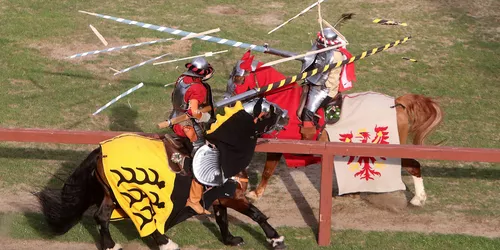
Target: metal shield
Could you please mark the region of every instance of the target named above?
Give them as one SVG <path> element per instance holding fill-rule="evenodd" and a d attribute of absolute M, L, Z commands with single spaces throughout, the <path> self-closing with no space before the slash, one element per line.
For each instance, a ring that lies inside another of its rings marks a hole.
<path fill-rule="evenodd" d="M 193 159 L 193 173 L 196 179 L 201 183 L 205 185 L 212 186 L 219 186 L 223 184 L 226 179 L 223 175 L 219 161 L 219 153 L 218 149 L 213 146 L 205 145 L 198 149 Z"/>

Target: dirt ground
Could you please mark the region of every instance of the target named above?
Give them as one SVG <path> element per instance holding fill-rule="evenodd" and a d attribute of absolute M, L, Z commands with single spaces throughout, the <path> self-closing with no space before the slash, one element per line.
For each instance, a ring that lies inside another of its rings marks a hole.
<path fill-rule="evenodd" d="M 352 229 L 368 231 L 404 231 L 451 234 L 463 234 L 488 237 L 500 237 L 500 221 L 474 218 L 459 215 L 445 211 L 440 211 L 429 214 L 419 214 L 411 213 L 410 209 L 419 209 L 409 206 L 399 207 L 399 209 L 380 209 L 360 198 L 346 197 L 334 197 L 332 207 L 332 230 L 339 230 Z M 270 217 L 269 221 L 272 226 L 285 226 L 317 228 L 319 209 L 319 195 L 320 165 L 314 165 L 306 168 L 290 169 L 285 167 L 281 164 L 274 175 L 266 192 L 262 198 L 254 203 L 265 214 Z M 0 194 L 0 212 L 13 212 L 40 211 L 35 198 L 25 186 L 17 191 Z M 64 249 L 65 243 L 34 240 L 24 241 L 8 239 L 0 239 L 3 245 L 7 247 L 2 249 L 27 249 L 34 245 L 46 247 L 53 249 Z M 254 223 L 248 218 L 230 209 L 230 222 L 235 223 Z M 392 195 L 389 199 L 407 201 L 403 191 Z M 72 249 L 88 249 L 92 244 L 72 244 Z M 215 220 L 211 217 L 200 216 L 191 220 L 211 221 L 215 223 Z M 250 172 L 261 171 L 262 165 L 250 167 Z M 134 245 L 134 249 L 144 249 Z M 132 249 L 130 245 L 125 249 Z"/>
<path fill-rule="evenodd" d="M 91 243 L 64 242 L 49 241 L 41 240 L 18 240 L 6 238 L 0 238 L 0 243 L 3 250 L 23 250 L 40 249 L 63 250 L 69 250 L 67 249 L 76 250 L 81 250 L 96 249 L 95 245 Z M 146 246 L 138 243 L 122 244 L 123 250 L 148 250 L 150 249 Z M 187 248 L 183 246 L 182 249 L 189 250 L 196 250 L 200 248 L 187 247 Z"/>

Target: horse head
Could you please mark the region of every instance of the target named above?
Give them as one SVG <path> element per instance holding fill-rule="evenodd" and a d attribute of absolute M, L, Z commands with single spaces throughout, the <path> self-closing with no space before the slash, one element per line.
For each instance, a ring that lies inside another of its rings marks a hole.
<path fill-rule="evenodd" d="M 270 133 L 274 131 L 278 132 L 282 130 L 288 124 L 289 120 L 288 111 L 280 108 L 277 104 L 270 102 L 262 97 L 260 98 L 255 98 L 249 101 L 243 102 L 243 107 L 247 113 L 253 116 L 256 124 L 256 134 L 259 136 L 265 133 Z"/>
<path fill-rule="evenodd" d="M 242 86 L 246 84 L 245 82 L 247 78 L 253 72 L 254 74 L 258 66 L 259 61 L 253 60 L 255 57 L 250 55 L 250 51 L 247 51 L 243 56 L 236 64 L 233 68 L 229 76 L 227 84 L 226 91 L 223 95 L 223 99 L 229 98 L 237 92 L 237 87 L 243 87 L 246 92 L 246 88 Z M 248 88 L 252 88 L 257 86 L 247 86 Z"/>

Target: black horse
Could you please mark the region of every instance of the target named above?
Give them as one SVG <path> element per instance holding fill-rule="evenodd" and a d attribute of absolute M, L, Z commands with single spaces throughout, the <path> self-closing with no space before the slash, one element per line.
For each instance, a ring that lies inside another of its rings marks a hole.
<path fill-rule="evenodd" d="M 223 122 L 216 121 L 216 128 L 212 125 L 212 133 L 207 135 L 207 140 L 216 146 L 220 152 L 220 163 L 223 169 L 238 173 L 233 177 L 228 178 L 223 185 L 214 187 L 204 193 L 202 204 L 207 210 L 212 204 L 217 223 L 221 231 L 223 244 L 237 246 L 244 242 L 242 238 L 234 236 L 228 230 L 227 207 L 246 215 L 259 224 L 266 235 L 268 241 L 274 249 L 282 249 L 286 248 L 283 237 L 267 222 L 267 217 L 246 199 L 245 194 L 248 183 L 248 177 L 245 170 L 252 158 L 259 134 L 280 128 L 283 124 L 276 125 L 287 119 L 286 113 L 277 106 L 261 99 L 256 102 L 252 102 L 253 108 L 246 104 L 244 109 L 240 102 L 232 108 L 226 108 L 226 113 L 233 113 L 230 117 L 224 116 Z M 103 249 L 121 249 L 121 246 L 112 240 L 109 230 L 109 223 L 114 209 L 120 209 L 120 205 L 105 174 L 105 167 L 103 163 L 103 157 L 110 157 L 103 154 L 101 146 L 91 152 L 87 157 L 65 182 L 60 194 L 46 189 L 39 193 L 38 198 L 47 221 L 52 231 L 56 234 L 64 234 L 77 224 L 87 209 L 94 204 L 99 207 L 94 216 L 100 232 L 100 244 Z M 189 147 L 190 143 L 180 138 L 173 138 L 169 136 L 159 136 L 165 148 L 169 168 L 168 171 L 175 173 L 175 183 L 163 183 L 174 187 L 169 198 L 172 204 L 170 216 L 166 219 L 164 231 L 197 214 L 191 208 L 185 206 L 193 176 L 189 169 L 173 162 L 170 156 L 175 153 L 189 156 Z M 178 245 L 157 229 L 151 234 L 161 250 L 178 249 Z M 133 200 L 131 193 L 120 193 Z M 141 216 L 143 223 L 148 222 L 148 218 Z M 164 204 L 160 205 L 152 203 L 159 208 L 163 208 Z M 154 213 L 152 211 L 149 221 L 153 219 Z M 145 180 L 149 178 L 147 174 Z"/>

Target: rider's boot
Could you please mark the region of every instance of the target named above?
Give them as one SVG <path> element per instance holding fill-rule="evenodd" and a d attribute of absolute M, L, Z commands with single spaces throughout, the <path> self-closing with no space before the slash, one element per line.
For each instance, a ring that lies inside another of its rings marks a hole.
<path fill-rule="evenodd" d="M 323 142 L 329 142 L 329 137 L 327 131 L 324 129 L 323 129 L 319 137 L 318 141 Z"/>
<path fill-rule="evenodd" d="M 304 120 L 303 125 L 300 129 L 300 132 L 302 136 L 302 140 L 313 140 L 317 132 L 316 127 L 312 121 L 305 121 Z"/>
<path fill-rule="evenodd" d="M 207 214 L 207 215 L 211 214 L 209 211 L 205 210 L 203 206 L 200 203 L 203 193 L 203 185 L 201 184 L 193 178 L 192 181 L 190 191 L 190 195 L 186 203 L 186 206 L 188 206 L 192 208 L 197 214 Z"/>

